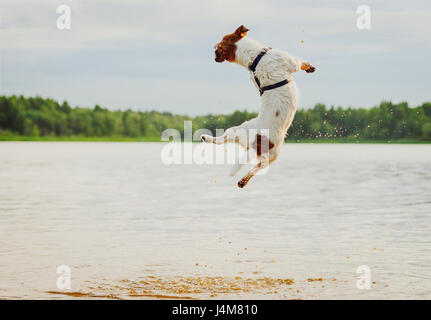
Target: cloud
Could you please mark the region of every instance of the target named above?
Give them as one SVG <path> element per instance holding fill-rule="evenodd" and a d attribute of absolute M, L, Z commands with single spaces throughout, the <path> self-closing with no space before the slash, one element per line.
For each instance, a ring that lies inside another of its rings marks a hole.
<path fill-rule="evenodd" d="M 430 56 L 431 20 L 431 4 L 426 1 L 398 1 L 370 3 L 372 14 L 372 30 L 360 32 L 356 27 L 358 1 L 322 1 L 300 0 L 291 1 L 231 0 L 205 1 L 185 0 L 181 1 L 137 0 L 2 0 L 2 17 L 0 27 L 0 47 L 2 52 L 1 73 L 1 91 L 7 93 L 41 94 L 67 100 L 73 103 L 87 105 L 98 103 L 109 107 L 128 106 L 153 107 L 168 110 L 185 110 L 191 113 L 204 113 L 215 110 L 232 110 L 239 107 L 258 108 L 259 100 L 246 72 L 230 64 L 214 64 L 213 45 L 225 34 L 242 24 L 250 28 L 249 35 L 270 46 L 282 49 L 317 64 L 318 71 L 310 77 L 298 73 L 297 77 L 302 93 L 302 106 L 310 106 L 317 102 L 368 106 L 380 102 L 379 93 L 382 97 L 401 97 L 405 91 L 405 100 L 420 102 L 429 99 L 427 93 L 416 89 L 431 84 L 428 75 L 431 69 L 423 57 Z M 56 28 L 57 5 L 68 4 L 72 11 L 72 30 L 61 31 Z M 357 95 L 358 88 L 366 88 L 366 92 Z M 399 70 L 403 70 L 402 83 L 400 78 Z M 399 88 L 400 81 L 404 89 Z"/>

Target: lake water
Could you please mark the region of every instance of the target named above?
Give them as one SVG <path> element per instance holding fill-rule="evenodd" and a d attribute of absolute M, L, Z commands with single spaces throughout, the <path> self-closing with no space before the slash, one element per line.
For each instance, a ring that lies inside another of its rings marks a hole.
<path fill-rule="evenodd" d="M 162 143 L 144 143 L 2 142 L 0 146 L 0 298 L 34 298 L 67 299 L 100 297 L 107 298 L 164 298 L 365 299 L 431 298 L 431 145 L 303 144 L 286 144 L 280 157 L 266 174 L 254 177 L 244 190 L 236 186 L 237 178 L 230 177 L 228 165 L 166 165 L 161 162 Z M 62 264 L 71 269 L 71 288 L 57 287 L 58 278 L 67 276 L 56 271 Z M 370 270 L 368 283 L 366 273 L 357 273 L 357 267 L 366 265 Z M 370 282 L 370 290 L 362 287 Z"/>

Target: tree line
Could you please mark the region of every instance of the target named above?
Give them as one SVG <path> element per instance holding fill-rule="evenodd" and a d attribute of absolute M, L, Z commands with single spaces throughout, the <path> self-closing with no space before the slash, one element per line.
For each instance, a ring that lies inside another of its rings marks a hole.
<path fill-rule="evenodd" d="M 190 117 L 183 115 L 176 115 L 169 112 L 145 111 L 112 111 L 97 105 L 93 108 L 72 107 L 65 101 L 61 103 L 49 98 L 16 96 L 0 96 L 0 136 L 15 135 L 34 137 L 48 136 L 61 137 L 128 137 L 132 138 L 147 137 L 155 138 L 160 136 L 163 130 L 170 128 L 176 129 L 183 133 L 185 120 L 193 120 L 193 129 L 206 128 L 210 130 L 215 134 L 215 129 L 226 129 L 257 116 L 256 112 L 236 111 L 230 114 L 210 114 L 203 116 Z M 431 102 L 426 102 L 416 107 L 409 107 L 406 102 L 397 103 L 383 102 L 378 106 L 367 108 L 355 108 L 327 107 L 323 104 L 317 104 L 311 109 L 297 111 L 293 124 L 287 134 L 288 139 L 301 140 L 318 140 L 322 139 L 331 140 L 336 140 L 340 138 L 347 138 L 355 140 L 386 140 L 409 139 L 431 141 Z"/>

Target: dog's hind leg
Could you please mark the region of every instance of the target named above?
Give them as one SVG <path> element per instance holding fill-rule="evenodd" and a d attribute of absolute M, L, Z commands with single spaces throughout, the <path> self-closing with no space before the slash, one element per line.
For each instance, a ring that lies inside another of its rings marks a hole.
<path fill-rule="evenodd" d="M 258 164 L 249 171 L 238 183 L 238 187 L 243 188 L 245 187 L 251 178 L 255 175 L 261 170 L 268 167 L 271 164 L 277 159 L 280 153 L 280 148 L 273 148 L 275 149 L 270 150 L 269 154 L 267 154 L 263 155 L 258 158 L 259 160 Z"/>
<path fill-rule="evenodd" d="M 202 135 L 201 138 L 203 142 L 218 144 L 223 144 L 229 142 L 237 142 L 238 138 L 236 134 L 236 132 L 239 127 L 240 126 L 236 126 L 236 127 L 229 128 L 223 135 L 216 137 L 215 137 L 208 135 Z"/>
<path fill-rule="evenodd" d="M 258 173 L 261 170 L 267 167 L 268 167 L 269 163 L 268 161 L 262 161 L 264 162 L 260 162 L 247 173 L 242 179 L 238 181 L 238 187 L 240 188 L 244 188 L 252 177 Z"/>
<path fill-rule="evenodd" d="M 232 127 L 226 130 L 226 132 L 222 135 L 217 137 L 213 137 L 209 135 L 202 135 L 201 137 L 202 141 L 209 143 L 222 144 L 229 142 L 233 142 L 237 143 L 243 147 L 248 151 L 249 147 L 248 134 L 249 130 L 253 128 L 253 125 L 256 121 L 256 119 L 252 119 L 245 122 L 238 126 Z"/>
<path fill-rule="evenodd" d="M 203 142 L 218 144 L 223 144 L 228 142 L 228 138 L 226 135 L 218 136 L 220 137 L 215 137 L 208 135 L 202 135 L 201 138 Z"/>

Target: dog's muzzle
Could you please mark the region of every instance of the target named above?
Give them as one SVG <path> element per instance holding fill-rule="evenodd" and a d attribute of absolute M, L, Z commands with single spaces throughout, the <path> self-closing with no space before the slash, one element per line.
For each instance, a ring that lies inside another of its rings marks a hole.
<path fill-rule="evenodd" d="M 222 62 L 224 61 L 223 56 L 223 50 L 219 47 L 219 43 L 218 43 L 214 46 L 215 52 L 215 61 L 218 62 Z"/>
<path fill-rule="evenodd" d="M 223 56 L 223 54 L 217 49 L 215 52 L 215 61 L 218 62 L 222 62 L 224 61 Z"/>

